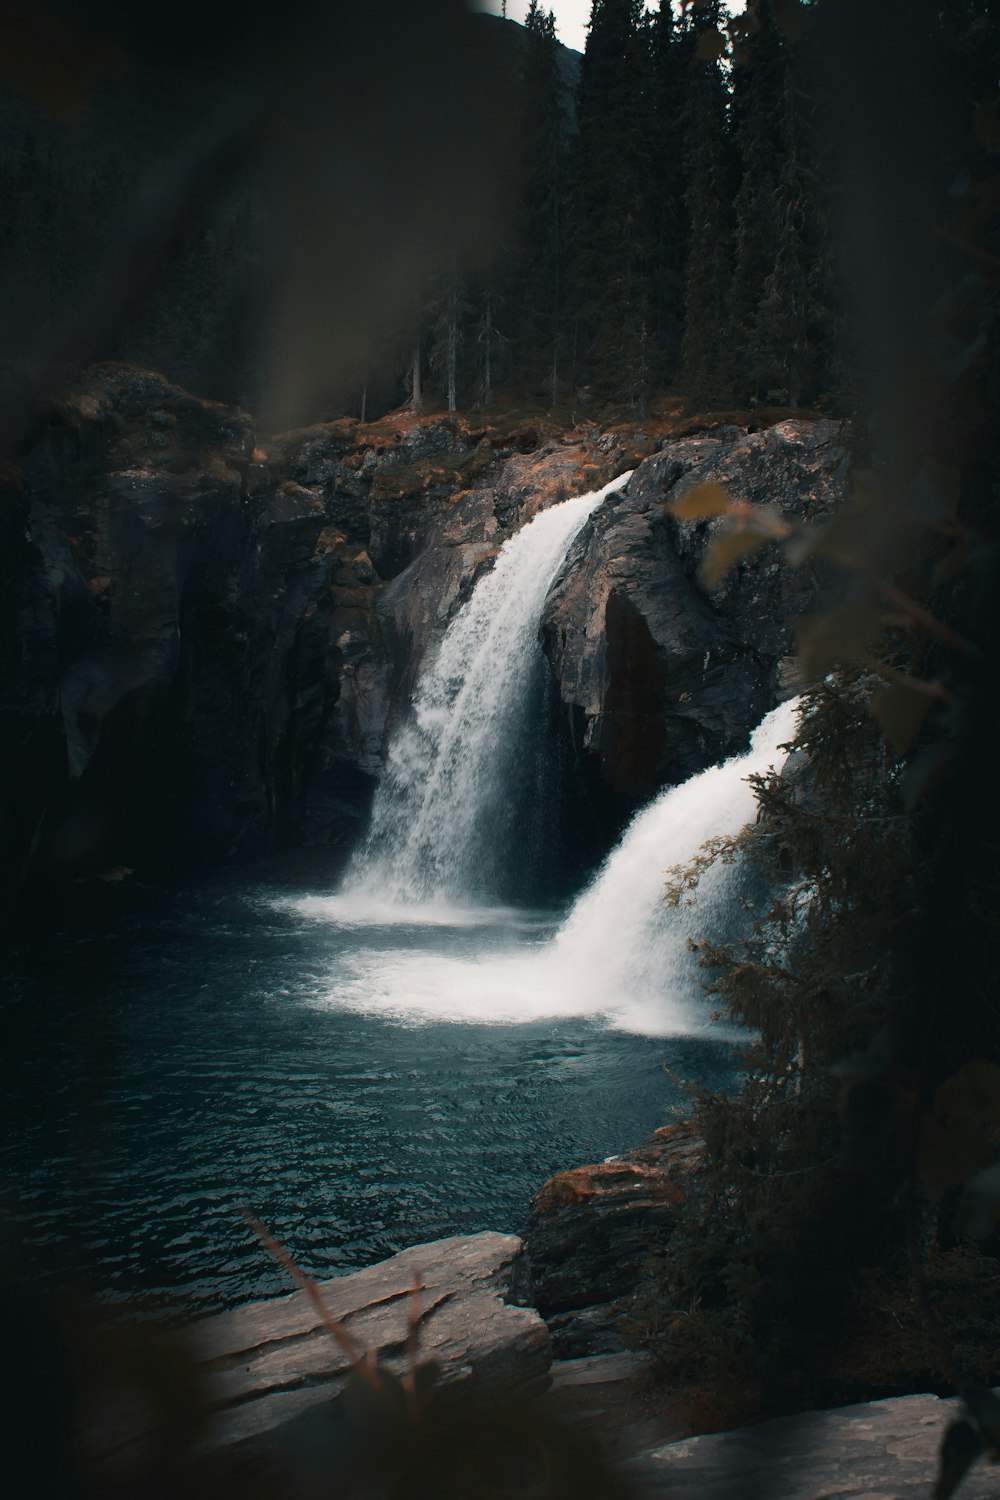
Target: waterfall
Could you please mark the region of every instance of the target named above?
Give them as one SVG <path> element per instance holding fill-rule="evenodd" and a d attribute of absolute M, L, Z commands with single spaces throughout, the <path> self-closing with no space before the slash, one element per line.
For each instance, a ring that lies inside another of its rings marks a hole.
<path fill-rule="evenodd" d="M 688 940 L 725 940 L 739 914 L 740 865 L 716 862 L 702 876 L 691 899 L 670 910 L 664 904 L 665 871 L 687 867 L 709 841 L 738 834 L 756 815 L 756 802 L 747 778 L 784 763 L 783 745 L 794 737 L 797 700 L 790 700 L 771 711 L 752 734 L 750 749 L 667 790 L 634 817 L 620 842 L 588 888 L 581 895 L 552 943 L 551 964 L 566 986 L 590 996 L 592 1003 L 610 1011 L 622 1004 L 635 1019 L 645 1013 L 654 1024 L 667 996 L 680 1003 L 698 989 L 698 977 Z"/>
<path fill-rule="evenodd" d="M 689 865 L 709 839 L 735 836 L 756 817 L 756 801 L 746 777 L 782 766 L 785 756 L 782 746 L 794 736 L 796 700 L 769 712 L 751 738 L 750 749 L 667 790 L 633 818 L 622 839 L 556 931 L 532 914 L 495 913 L 481 929 L 460 931 L 467 912 L 440 914 L 451 930 L 436 940 L 416 937 L 408 908 L 382 917 L 400 936 L 356 951 L 317 1002 L 388 1015 L 410 1022 L 522 1023 L 590 1015 L 625 1030 L 654 1035 L 696 1034 L 708 1028 L 708 1011 L 688 939 L 726 940 L 739 922 L 746 876 L 740 865 L 716 863 L 703 874 L 688 903 L 669 909 L 663 899 L 668 870 Z M 341 923 L 356 920 L 342 898 L 312 897 L 295 903 L 297 911 L 314 920 Z"/>
<path fill-rule="evenodd" d="M 537 634 L 546 597 L 575 536 L 601 500 L 627 483 L 626 473 L 596 492 L 545 509 L 502 545 L 493 568 L 478 581 L 470 598 L 449 625 L 435 660 L 423 670 L 411 715 L 390 745 L 386 770 L 377 790 L 368 838 L 354 860 L 346 892 L 393 904 L 460 903 L 495 898 L 517 849 L 519 790 L 531 774 L 532 744 L 540 726 L 531 723 L 531 691 L 544 664 Z"/>

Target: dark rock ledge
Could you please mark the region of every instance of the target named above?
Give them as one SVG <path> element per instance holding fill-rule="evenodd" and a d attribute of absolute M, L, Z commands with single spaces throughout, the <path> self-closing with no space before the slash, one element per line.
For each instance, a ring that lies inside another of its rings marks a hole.
<path fill-rule="evenodd" d="M 626 1467 L 639 1496 L 697 1497 L 701 1500 L 832 1500 L 929 1500 L 936 1477 L 941 1438 L 949 1422 L 957 1415 L 957 1403 L 931 1395 L 913 1395 L 775 1419 L 752 1427 L 691 1438 L 653 1448 L 636 1456 Z M 997 1493 L 996 1471 L 980 1463 L 961 1484 L 961 1500 L 993 1500 Z"/>
<path fill-rule="evenodd" d="M 396 1374 L 406 1371 L 414 1284 L 420 1281 L 419 1360 L 437 1364 L 443 1384 L 490 1404 L 510 1398 L 542 1402 L 551 1414 L 595 1432 L 621 1476 L 625 1495 L 702 1500 L 897 1500 L 930 1495 L 936 1474 L 940 1441 L 958 1403 L 920 1394 L 786 1417 L 728 1432 L 686 1437 L 684 1396 L 655 1383 L 648 1357 L 615 1346 L 615 1301 L 634 1285 L 649 1249 L 651 1225 L 666 1239 L 684 1193 L 696 1190 L 704 1149 L 689 1123 L 675 1121 L 628 1155 L 556 1174 L 534 1197 L 524 1237 L 488 1232 L 418 1245 L 367 1269 L 320 1283 L 327 1307 L 359 1346 Z M 347 1424 L 342 1400 L 350 1361 L 330 1337 L 309 1297 L 300 1292 L 200 1320 L 186 1332 L 210 1419 L 201 1441 L 202 1453 L 239 1460 L 250 1476 L 258 1464 L 287 1481 L 283 1493 L 306 1497 L 323 1491 L 332 1467 L 343 1455 Z M 106 1473 L 128 1472 L 131 1461 L 151 1439 L 142 1412 L 122 1399 L 90 1413 L 87 1445 Z M 997 1491 L 991 1468 L 981 1463 L 962 1484 L 966 1500 L 985 1500 Z"/>
<path fill-rule="evenodd" d="M 412 1287 L 421 1281 L 420 1358 L 437 1362 L 444 1382 L 490 1403 L 513 1396 L 542 1402 L 564 1419 L 598 1431 L 623 1481 L 625 1495 L 717 1500 L 898 1500 L 931 1494 L 940 1440 L 957 1404 L 923 1394 L 782 1418 L 743 1429 L 677 1440 L 681 1406 L 650 1382 L 644 1357 L 626 1352 L 552 1361 L 548 1327 L 535 1309 L 511 1303 L 523 1291 L 524 1259 L 518 1237 L 489 1232 L 416 1246 L 370 1268 L 322 1283 L 326 1304 L 356 1341 L 397 1374 L 405 1370 Z M 204 1319 L 188 1331 L 211 1417 L 202 1445 L 205 1453 L 239 1458 L 249 1478 L 258 1462 L 285 1482 L 282 1494 L 309 1496 L 321 1492 L 345 1440 L 342 1394 L 349 1362 L 327 1333 L 310 1300 L 301 1292 Z M 133 1456 L 151 1439 L 140 1411 L 122 1401 L 91 1414 L 86 1444 L 106 1474 L 127 1473 Z M 966 1500 L 984 1500 L 996 1491 L 990 1468 L 981 1464 L 962 1485 Z M 675 1154 L 681 1150 L 679 1133 L 669 1144 Z"/>

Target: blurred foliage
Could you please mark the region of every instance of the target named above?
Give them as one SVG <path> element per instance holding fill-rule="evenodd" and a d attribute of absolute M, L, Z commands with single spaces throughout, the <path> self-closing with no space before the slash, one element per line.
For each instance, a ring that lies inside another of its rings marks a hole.
<path fill-rule="evenodd" d="M 344 1321 L 333 1316 L 319 1287 L 257 1221 L 247 1216 L 254 1231 L 308 1299 L 349 1370 L 331 1379 L 328 1401 L 310 1409 L 311 1425 L 295 1427 L 295 1437 L 219 1446 L 213 1441 L 214 1399 L 212 1367 L 199 1349 L 197 1325 L 165 1330 L 161 1322 L 109 1315 L 80 1294 L 44 1304 L 20 1292 L 0 1304 L 8 1331 L 8 1414 L 7 1472 L 22 1475 L 25 1493 L 51 1500 L 164 1500 L 181 1492 L 195 1500 L 300 1500 L 321 1493 L 370 1500 L 502 1500 L 528 1495 L 544 1500 L 627 1500 L 632 1489 L 611 1463 L 595 1431 L 556 1414 L 540 1399 L 494 1394 L 473 1376 L 457 1384 L 420 1350 L 421 1286 L 418 1280 L 409 1295 L 405 1345 L 391 1366 L 361 1346 Z"/>
<path fill-rule="evenodd" d="M 456 1397 L 440 1387 L 434 1365 L 418 1365 L 404 1381 L 380 1370 L 378 1391 L 355 1379 L 345 1393 L 353 1427 L 345 1493 L 415 1500 L 461 1500 L 465 1495 L 489 1500 L 531 1494 L 550 1500 L 624 1500 L 630 1491 L 625 1479 L 610 1468 L 594 1431 L 558 1421 L 537 1405 Z"/>
<path fill-rule="evenodd" d="M 797 624 L 799 670 L 805 684 L 791 757 L 783 773 L 755 778 L 758 827 L 734 843 L 709 846 L 688 870 L 672 872 L 668 901 L 682 900 L 714 858 L 743 859 L 764 869 L 772 895 L 739 945 L 699 944 L 700 959 L 725 1014 L 751 1028 L 744 1087 L 734 1098 L 699 1091 L 694 1102 L 708 1157 L 666 1253 L 633 1308 L 633 1328 L 672 1376 L 707 1386 L 710 1426 L 798 1405 L 919 1389 L 959 1390 L 967 1410 L 945 1436 L 937 1496 L 950 1495 L 973 1460 L 998 1448 L 1000 1406 L 983 1384 L 1000 1376 L 995 1336 L 1000 1212 L 1000 976 L 995 915 L 1000 907 L 1000 844 L 993 768 L 997 576 L 997 335 L 1000 289 L 993 105 L 965 97 L 966 131 L 955 130 L 955 81 L 976 89 L 968 48 L 988 9 L 968 5 L 949 27 L 927 8 L 907 16 L 906 50 L 949 97 L 932 121 L 949 137 L 929 142 L 925 121 L 900 151 L 905 226 L 921 226 L 920 278 L 904 287 L 911 328 L 891 331 L 877 353 L 894 380 L 873 398 L 856 433 L 850 500 L 827 522 L 798 522 L 774 507 L 737 504 L 715 483 L 689 490 L 667 509 L 703 534 L 702 584 L 710 591 L 730 569 L 769 543 L 782 547 L 788 567 L 819 559 L 828 585 L 826 603 Z M 884 146 L 865 138 L 880 169 L 913 114 L 903 105 Z M 735 46 L 753 48 L 753 14 L 730 27 Z M 898 273 L 894 241 L 881 246 L 883 275 Z M 891 78 L 880 76 L 887 102 L 901 104 Z M 930 233 L 960 255 L 930 252 Z M 892 28 L 873 28 L 873 56 Z M 920 219 L 932 201 L 935 223 Z"/>
<path fill-rule="evenodd" d="M 48 0 L 5 9 L 0 189 L 6 204 L 0 236 L 0 331 L 4 358 L 17 360 L 44 396 L 59 388 L 68 370 L 102 357 L 125 357 L 190 383 L 198 393 L 251 404 L 266 426 L 290 427 L 342 401 L 378 349 L 395 359 L 412 323 L 425 281 L 448 252 L 474 264 L 493 241 L 507 177 L 508 113 L 503 106 L 510 72 L 461 0 L 387 0 L 379 7 L 329 7 L 309 0 L 248 12 L 224 0 L 178 0 L 169 27 L 124 1 Z M 445 163 L 448 170 L 414 170 L 414 163 Z"/>
<path fill-rule="evenodd" d="M 367 13 L 294 8 L 276 37 L 221 13 L 177 25 L 177 37 L 204 36 L 212 68 L 232 52 L 224 107 L 206 112 L 141 188 L 107 162 L 81 180 L 78 224 L 65 217 L 73 168 L 48 159 L 30 133 L 5 171 L 4 256 L 30 291 L 23 357 L 43 390 L 94 353 L 162 351 L 206 369 L 204 305 L 260 350 L 257 293 L 242 303 L 226 282 L 256 231 L 253 215 L 212 220 L 251 162 L 274 191 L 266 270 L 272 419 L 283 424 L 327 407 L 386 343 L 392 360 L 425 317 L 462 353 L 436 362 L 460 392 L 479 388 L 480 327 L 503 349 L 503 308 L 530 309 L 507 344 L 525 364 L 513 383 L 641 407 L 656 384 L 686 371 L 703 400 L 834 401 L 856 413 L 851 501 L 829 523 L 795 524 L 774 508 L 733 506 L 718 486 L 688 492 L 673 514 L 706 530 L 705 586 L 770 542 L 793 564 L 820 559 L 837 596 L 798 626 L 806 689 L 789 769 L 756 780 L 759 827 L 739 849 L 713 848 L 672 882 L 680 901 L 713 857 L 757 861 L 774 893 L 739 946 L 701 945 L 700 960 L 722 1008 L 753 1031 L 740 1094 L 696 1096 L 708 1166 L 632 1319 L 668 1373 L 709 1387 L 709 1422 L 932 1381 L 959 1387 L 968 1412 L 946 1435 L 938 1494 L 946 1498 L 978 1455 L 1000 1449 L 1000 1409 L 978 1381 L 1000 1377 L 990 1305 L 998 1213 L 1000 837 L 996 826 L 997 474 L 1000 278 L 996 5 L 990 0 L 867 5 L 858 0 L 771 0 L 780 89 L 759 87 L 764 0 L 725 22 L 713 3 L 642 23 L 636 4 L 603 4 L 586 65 L 577 153 L 597 174 L 590 193 L 566 164 L 568 128 L 544 25 L 522 73 L 526 97 L 543 101 L 553 137 L 518 199 L 519 254 L 496 231 L 501 148 L 495 76 L 449 32 L 455 7 L 442 3 Z M 559 1437 L 532 1411 L 488 1413 L 446 1401 L 434 1372 L 413 1362 L 408 1378 L 360 1369 L 351 1391 L 359 1494 L 613 1493 L 581 1433 Z M 89 1481 L 89 1493 L 253 1493 L 249 1479 L 186 1467 L 201 1408 L 183 1356 L 81 1333 L 77 1375 L 43 1316 L 23 1332 L 70 1428 L 77 1399 L 108 1380 L 154 1411 L 164 1440 L 146 1450 L 138 1471 Z M 6 82 L 47 109 L 78 115 L 119 44 L 80 32 L 82 67 L 67 72 L 66 45 L 39 52 L 35 19 L 6 48 Z M 449 319 L 423 293 L 457 238 L 478 280 Z M 65 1493 L 68 1449 L 39 1431 L 22 1399 L 17 1417 Z M 768 141 L 774 148 L 774 214 L 753 214 L 751 179 Z M 132 58 L 164 45 L 171 80 L 192 77 L 156 21 L 132 39 Z M 530 296 L 515 301 L 486 248 L 494 241 L 507 268 L 531 268 Z M 730 329 L 729 276 L 741 267 L 750 288 Z M 130 349 L 137 318 L 154 330 Z M 17 448 L 21 412 L 5 435 Z"/>
<path fill-rule="evenodd" d="M 690 1189 L 679 1227 L 633 1308 L 632 1328 L 670 1375 L 705 1387 L 707 1426 L 817 1403 L 921 1389 L 958 1390 L 966 1410 L 945 1435 L 937 1496 L 950 1496 L 973 1460 L 1000 1447 L 1000 1405 L 985 1385 L 1000 1378 L 995 1336 L 1000 1214 L 1000 848 L 994 759 L 998 581 L 996 428 L 1000 267 L 994 104 L 982 102 L 996 75 L 972 62 L 971 47 L 999 34 L 985 28 L 989 6 L 966 5 L 946 22 L 932 7 L 893 11 L 880 28 L 850 6 L 843 37 L 873 37 L 863 76 L 892 35 L 903 41 L 921 84 L 936 80 L 942 105 L 919 122 L 890 74 L 877 73 L 885 98 L 864 102 L 862 124 L 885 122 L 885 141 L 859 131 L 877 173 L 895 158 L 905 171 L 897 207 L 917 240 L 918 277 L 902 266 L 898 233 L 880 245 L 882 285 L 895 276 L 870 364 L 892 374 L 856 423 L 850 499 L 829 521 L 800 523 L 773 507 L 733 503 L 720 485 L 697 486 L 667 508 L 703 534 L 702 584 L 710 591 L 729 570 L 770 542 L 783 548 L 787 567 L 820 560 L 827 585 L 825 601 L 796 627 L 803 694 L 786 769 L 754 779 L 759 822 L 736 843 L 709 846 L 688 870 L 672 872 L 668 900 L 683 899 L 714 858 L 738 859 L 762 868 L 773 897 L 753 911 L 746 941 L 697 948 L 723 1012 L 751 1029 L 743 1089 L 733 1097 L 697 1091 L 693 1105 L 708 1148 L 704 1174 Z M 738 46 L 753 47 L 752 18 L 731 28 Z M 801 20 L 822 24 L 822 6 L 795 8 Z"/>
<path fill-rule="evenodd" d="M 116 357 L 157 369 L 201 395 L 245 405 L 271 430 L 345 411 L 376 417 L 405 399 L 488 406 L 499 392 L 553 409 L 563 400 L 595 410 L 614 403 L 645 414 L 656 394 L 671 386 L 697 401 L 845 405 L 842 268 L 833 257 L 831 152 L 823 145 L 821 48 L 787 5 L 754 0 L 739 18 L 715 4 L 645 11 L 639 0 L 596 0 L 583 62 L 558 45 L 553 16 L 533 0 L 523 28 L 465 14 L 459 0 L 331 10 L 307 0 L 245 19 L 226 2 L 182 6 L 169 39 L 121 1 L 48 0 L 43 9 L 18 5 L 4 22 L 0 107 L 9 141 L 0 149 L 2 350 L 47 391 L 81 362 Z"/>

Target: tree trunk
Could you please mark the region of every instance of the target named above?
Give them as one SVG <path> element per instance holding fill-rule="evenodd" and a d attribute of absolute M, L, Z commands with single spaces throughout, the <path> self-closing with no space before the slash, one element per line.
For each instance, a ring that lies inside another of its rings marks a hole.
<path fill-rule="evenodd" d="M 558 397 L 560 339 L 562 314 L 561 309 L 561 296 L 562 288 L 560 271 L 562 250 L 561 235 L 561 220 L 559 208 L 559 193 L 558 189 L 552 193 L 552 232 L 554 275 L 552 313 L 552 355 L 551 378 L 552 408 L 556 408 Z M 552 176 L 554 181 L 558 180 L 558 161 L 552 167 Z"/>
<path fill-rule="evenodd" d="M 422 409 L 421 359 L 422 355 L 420 334 L 418 334 L 414 344 L 411 369 L 411 393 L 410 404 L 413 412 L 419 413 Z"/>
<path fill-rule="evenodd" d="M 447 403 L 449 413 L 455 412 L 457 408 L 457 359 L 458 337 L 458 301 L 456 276 L 452 274 L 449 279 L 448 293 L 446 339 L 447 391 Z"/>
<path fill-rule="evenodd" d="M 487 290 L 484 313 L 484 318 L 481 334 L 482 351 L 481 395 L 482 405 L 487 406 L 492 403 L 493 395 L 492 370 L 492 294 Z"/>

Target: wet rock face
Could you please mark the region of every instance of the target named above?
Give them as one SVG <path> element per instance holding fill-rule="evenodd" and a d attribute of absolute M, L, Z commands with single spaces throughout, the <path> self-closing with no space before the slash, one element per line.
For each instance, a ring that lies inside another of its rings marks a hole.
<path fill-rule="evenodd" d="M 191 396 L 155 374 L 110 365 L 89 371 L 34 430 L 16 466 L 1 470 L 0 776 L 6 789 L 0 822 L 0 925 L 16 925 L 18 911 L 45 912 L 59 892 L 88 908 L 81 881 L 101 903 L 99 877 L 130 871 L 174 877 L 196 866 L 310 842 L 347 851 L 365 824 L 388 729 L 405 710 L 421 661 L 513 525 L 546 495 L 525 433 L 503 435 L 450 420 L 400 416 L 366 427 L 346 419 L 286 434 L 259 448 L 249 416 Z M 573 469 L 573 450 L 562 447 L 552 461 L 562 484 Z"/>
<path fill-rule="evenodd" d="M 308 843 L 348 850 L 364 826 L 388 736 L 408 710 L 421 664 L 511 532 L 543 506 L 596 487 L 626 465 L 619 438 L 543 440 L 533 429 L 506 432 L 454 418 L 393 415 L 367 427 L 346 418 L 270 439 L 264 452 L 245 413 L 192 397 L 155 374 L 111 365 L 87 372 L 0 477 L 0 777 L 7 789 L 0 822 L 0 917 L 10 923 L 20 904 L 41 913 L 51 894 L 124 868 L 172 877 L 195 866 Z M 555 789 L 545 817 L 565 864 L 554 885 L 569 888 L 607 851 L 625 817 L 654 791 L 733 751 L 774 701 L 790 618 L 807 600 L 816 580 L 787 571 L 771 548 L 752 558 L 707 596 L 695 578 L 712 523 L 677 524 L 664 513 L 664 501 L 704 478 L 721 479 L 737 498 L 775 502 L 791 515 L 822 513 L 836 497 L 844 462 L 833 423 L 787 422 L 757 435 L 729 429 L 664 445 L 592 518 L 572 549 L 543 621 L 543 644 L 553 673 L 542 694 Z"/>
<path fill-rule="evenodd" d="M 389 581 L 379 600 L 379 614 L 386 631 L 395 668 L 395 690 L 389 712 L 392 719 L 406 707 L 424 659 L 440 639 L 452 617 L 470 595 L 478 578 L 490 567 L 504 541 L 513 531 L 554 499 L 581 492 L 579 448 L 549 448 L 532 455 L 510 454 L 483 473 L 474 487 L 440 501 L 428 496 L 420 512 L 420 543 L 407 566 Z"/>
<path fill-rule="evenodd" d="M 435 1364 L 440 1389 L 489 1404 L 531 1397 L 548 1386 L 551 1354 L 547 1327 L 536 1311 L 512 1303 L 520 1241 L 512 1235 L 487 1232 L 414 1246 L 368 1268 L 318 1284 L 327 1315 L 343 1328 L 356 1347 L 399 1380 L 411 1370 L 414 1344 L 420 1364 Z M 183 1348 L 196 1376 L 206 1415 L 198 1445 L 200 1454 L 240 1452 L 247 1460 L 271 1458 L 286 1478 L 281 1494 L 329 1493 L 331 1469 L 347 1457 L 351 1425 L 343 1400 L 353 1361 L 335 1340 L 314 1301 L 302 1291 L 207 1318 L 187 1328 Z M 120 1390 L 88 1403 L 82 1422 L 100 1471 L 113 1471 L 126 1455 L 141 1463 L 144 1449 L 160 1434 L 150 1430 L 150 1413 L 123 1399 Z"/>
<path fill-rule="evenodd" d="M 372 622 L 377 581 L 349 502 L 273 470 L 255 448 L 251 421 L 244 414 L 195 399 L 152 374 L 112 367 L 95 373 L 65 402 L 19 465 L 17 497 L 20 519 L 7 562 L 3 656 L 0 669 L 4 786 L 18 788 L 16 807 L 2 827 L 8 913 L 27 881 L 30 905 L 41 909 L 48 894 L 122 866 L 172 874 L 200 863 L 255 853 L 292 839 L 345 842 L 363 819 L 379 763 L 388 661 Z"/>
<path fill-rule="evenodd" d="M 813 605 L 819 581 L 813 569 L 789 570 L 774 545 L 760 550 L 706 594 L 696 575 L 715 522 L 678 523 L 664 511 L 667 502 L 706 480 L 724 484 L 734 499 L 779 506 L 785 516 L 805 519 L 826 514 L 841 492 L 847 464 L 836 423 L 787 421 L 757 434 L 733 428 L 669 443 L 637 469 L 630 483 L 598 510 L 574 545 L 562 578 L 550 598 L 543 624 L 543 642 L 564 702 L 578 721 L 582 754 L 592 760 L 592 784 L 622 816 L 666 784 L 674 784 L 744 747 L 750 730 L 777 700 L 783 659 L 793 650 L 791 623 Z"/>

